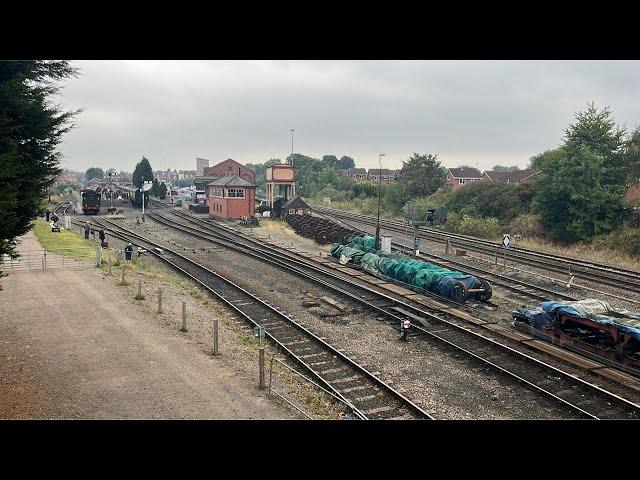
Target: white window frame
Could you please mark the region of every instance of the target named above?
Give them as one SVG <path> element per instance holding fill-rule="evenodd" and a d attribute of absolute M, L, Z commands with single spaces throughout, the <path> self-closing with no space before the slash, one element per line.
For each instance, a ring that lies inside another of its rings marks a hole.
<path fill-rule="evenodd" d="M 245 198 L 245 189 L 243 188 L 228 188 L 227 191 L 227 197 L 230 198 Z"/>
<path fill-rule="evenodd" d="M 458 179 L 459 185 L 464 185 L 466 183 L 466 179 L 464 178 L 460 178 Z"/>
<path fill-rule="evenodd" d="M 288 212 L 290 214 L 295 214 L 296 212 L 296 210 L 292 208 L 290 208 Z"/>

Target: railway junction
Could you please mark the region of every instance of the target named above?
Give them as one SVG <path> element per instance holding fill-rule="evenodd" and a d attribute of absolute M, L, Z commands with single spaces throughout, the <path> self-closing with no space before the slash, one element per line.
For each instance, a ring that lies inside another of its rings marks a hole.
<path fill-rule="evenodd" d="M 382 420 L 455 419 L 640 419 L 640 380 L 635 370 L 596 356 L 558 346 L 514 326 L 510 314 L 512 308 L 546 300 L 579 300 L 586 291 L 545 284 L 520 276 L 426 248 L 419 259 L 478 276 L 494 291 L 487 301 L 466 297 L 460 302 L 436 293 L 412 289 L 411 285 L 374 275 L 331 257 L 329 247 L 293 234 L 294 228 L 274 220 L 255 228 L 213 219 L 180 208 L 150 201 L 144 222 L 136 221 L 138 211 L 123 206 L 123 215 L 72 215 L 70 228 L 79 234 L 87 221 L 94 229 L 107 231 L 108 245 L 102 252 L 102 269 L 89 268 L 94 274 L 114 281 L 119 276 L 122 250 L 127 243 L 134 245 L 136 262 L 129 274 L 122 266 L 122 276 L 136 277 L 144 264 L 188 284 L 194 294 L 215 307 L 218 316 L 231 319 L 225 334 L 230 349 L 233 336 L 246 339 L 249 361 L 235 358 L 248 381 L 249 393 L 239 394 L 261 399 L 255 418 L 345 418 Z M 535 252 L 510 250 L 510 263 L 525 262 L 530 269 L 552 275 L 566 271 L 568 263 L 575 279 L 605 290 L 620 280 L 630 302 L 637 289 L 633 272 L 550 256 L 545 261 Z M 369 218 L 335 210 L 315 208 L 313 215 L 341 224 L 344 242 L 347 229 L 362 234 L 372 227 Z M 464 248 L 489 257 L 496 247 L 467 238 L 446 238 L 425 228 L 420 234 L 447 249 Z M 212 334 L 211 320 L 205 312 L 197 325 L 189 329 L 191 341 L 207 350 Z M 382 226 L 393 238 L 393 250 L 407 250 L 400 227 L 387 220 Z M 178 337 L 179 307 L 167 322 L 171 338 Z M 399 342 L 400 326 L 408 320 L 411 324 L 408 342 Z M 255 362 L 256 347 L 264 342 L 267 347 L 266 361 Z M 205 358 L 231 369 L 226 350 L 224 356 Z M 135 324 L 138 329 L 150 328 L 161 336 L 157 323 Z M 156 310 L 147 300 L 136 304 L 136 308 Z M 65 201 L 56 207 L 61 215 L 71 203 Z M 155 348 L 169 352 L 176 346 L 166 345 Z M 289 383 L 273 384 L 274 378 L 288 379 Z M 209 418 L 211 413 L 189 412 Z M 157 310 L 162 311 L 161 292 Z M 135 291 L 134 281 L 127 289 Z"/>

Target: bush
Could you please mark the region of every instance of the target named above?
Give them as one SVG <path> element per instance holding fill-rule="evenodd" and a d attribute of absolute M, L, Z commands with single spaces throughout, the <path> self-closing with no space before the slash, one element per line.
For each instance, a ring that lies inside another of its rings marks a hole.
<path fill-rule="evenodd" d="M 479 218 L 463 215 L 460 219 L 459 215 L 449 215 L 447 222 L 447 230 L 466 235 L 489 239 L 496 239 L 502 234 L 503 228 L 498 219 L 492 217 L 486 218 Z"/>
<path fill-rule="evenodd" d="M 638 229 L 625 227 L 608 234 L 595 237 L 592 243 L 593 246 L 597 248 L 606 248 L 621 251 L 629 255 L 636 256 L 640 255 L 640 230 Z"/>
<path fill-rule="evenodd" d="M 509 232 L 513 235 L 520 235 L 523 237 L 545 237 L 545 232 L 541 225 L 541 219 L 539 215 L 529 214 L 522 214 L 512 220 L 509 225 Z"/>

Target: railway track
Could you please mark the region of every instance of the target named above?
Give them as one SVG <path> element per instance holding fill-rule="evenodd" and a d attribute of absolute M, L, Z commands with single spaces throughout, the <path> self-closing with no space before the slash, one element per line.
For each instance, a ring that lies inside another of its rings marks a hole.
<path fill-rule="evenodd" d="M 418 307 L 408 300 L 390 296 L 368 286 L 355 283 L 353 278 L 346 278 L 334 271 L 330 271 L 314 262 L 266 245 L 255 239 L 244 236 L 208 221 L 185 214 L 153 211 L 150 216 L 161 223 L 181 231 L 275 265 L 325 287 L 379 314 L 378 319 L 396 328 L 403 319 L 419 320 L 422 325 L 415 328 L 424 338 L 433 340 L 443 349 L 458 354 L 462 351 L 475 369 L 480 366 L 502 374 L 504 378 L 537 392 L 550 401 L 562 406 L 578 418 L 607 419 L 615 418 L 630 419 L 640 419 L 640 406 L 529 355 L 471 330 L 462 324 L 468 320 L 463 320 L 450 308 L 433 309 L 425 310 L 424 306 Z"/>
<path fill-rule="evenodd" d="M 511 246 L 506 253 L 499 243 L 458 234 L 449 233 L 426 227 L 420 227 L 420 238 L 444 244 L 448 241 L 452 247 L 458 247 L 488 255 L 494 255 L 498 250 L 505 254 L 510 261 L 532 266 L 565 275 L 573 276 L 631 292 L 640 293 L 640 272 L 543 252 Z M 376 226 L 376 219 L 370 216 L 322 207 L 313 207 L 317 212 L 341 220 L 349 220 L 370 226 Z M 380 227 L 405 235 L 407 227 L 402 222 L 384 219 L 380 219 Z"/>
<path fill-rule="evenodd" d="M 362 419 L 433 419 L 430 415 L 356 362 L 336 349 L 265 300 L 247 291 L 230 280 L 193 260 L 150 239 L 123 227 L 110 220 L 94 218 L 90 221 L 109 231 L 111 235 L 143 247 L 173 268 L 197 282 L 254 326 L 264 327 L 267 337 L 280 349 L 301 365 L 321 384 L 351 407 L 355 415 Z"/>

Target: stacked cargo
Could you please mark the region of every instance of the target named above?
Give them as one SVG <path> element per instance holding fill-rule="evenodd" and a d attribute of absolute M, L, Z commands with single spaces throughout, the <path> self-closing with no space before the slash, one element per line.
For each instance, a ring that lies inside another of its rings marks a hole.
<path fill-rule="evenodd" d="M 434 293 L 459 302 L 463 302 L 471 297 L 486 302 L 491 296 L 491 286 L 484 280 L 479 280 L 474 276 L 451 270 L 429 263 L 397 255 L 392 255 L 384 253 L 375 249 L 375 239 L 371 235 L 349 237 L 347 245 L 334 244 L 331 250 L 331 255 L 342 263 L 360 266 L 366 271 L 371 274 L 405 284 L 418 291 Z"/>

